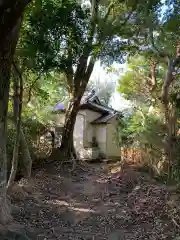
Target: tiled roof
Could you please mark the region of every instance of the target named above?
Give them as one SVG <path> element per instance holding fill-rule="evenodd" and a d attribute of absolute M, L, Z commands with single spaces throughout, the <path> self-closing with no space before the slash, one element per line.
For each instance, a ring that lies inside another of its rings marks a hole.
<path fill-rule="evenodd" d="M 99 99 L 95 94 L 94 92 L 93 92 L 89 94 L 85 94 L 82 98 L 81 101 L 81 105 L 91 102 L 98 102 L 96 103 L 101 104 L 100 100 Z"/>
<path fill-rule="evenodd" d="M 64 103 L 60 102 L 59 102 L 55 105 L 54 110 L 65 110 L 65 108 Z"/>
<path fill-rule="evenodd" d="M 83 104 L 79 107 L 82 109 L 91 109 L 95 111 L 103 113 L 103 114 L 108 113 L 113 113 L 114 111 L 114 110 L 110 108 L 103 105 L 92 102 L 88 102 Z"/>
<path fill-rule="evenodd" d="M 89 109 L 93 111 L 98 112 L 102 114 L 102 116 L 92 122 L 93 123 L 105 123 L 110 120 L 110 119 L 116 115 L 122 115 L 122 113 L 118 112 L 111 108 L 102 104 L 99 99 L 92 90 L 92 93 L 91 93 L 87 95 L 86 93 L 83 97 L 80 104 L 80 109 Z M 65 112 L 65 107 L 63 103 L 59 102 L 60 103 L 57 103 L 55 107 L 55 111 Z"/>
<path fill-rule="evenodd" d="M 81 102 L 81 104 L 80 108 L 82 109 L 89 108 L 96 111 L 99 111 L 103 113 L 114 113 L 115 111 L 115 110 L 109 107 L 102 104 L 97 96 L 92 93 L 88 96 L 84 96 Z"/>

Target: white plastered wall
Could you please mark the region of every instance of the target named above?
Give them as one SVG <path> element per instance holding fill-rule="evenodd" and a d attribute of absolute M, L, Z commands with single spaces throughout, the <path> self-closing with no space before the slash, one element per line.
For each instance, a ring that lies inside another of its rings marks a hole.
<path fill-rule="evenodd" d="M 88 110 L 80 111 L 80 113 L 82 113 L 82 111 L 85 116 L 85 123 L 84 140 L 84 147 L 91 147 L 92 145 L 92 140 L 93 136 L 97 136 L 95 134 L 95 130 L 96 132 L 94 125 L 93 125 L 90 123 L 96 119 L 101 116 L 101 114 L 97 112 L 92 111 L 87 109 Z"/>

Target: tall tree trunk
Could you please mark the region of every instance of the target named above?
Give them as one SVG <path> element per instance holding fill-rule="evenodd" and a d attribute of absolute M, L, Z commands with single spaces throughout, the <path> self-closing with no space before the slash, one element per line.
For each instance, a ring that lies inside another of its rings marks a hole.
<path fill-rule="evenodd" d="M 10 215 L 10 211 L 7 203 L 6 194 L 7 174 L 7 159 L 6 148 L 7 128 L 7 110 L 8 106 L 9 90 L 10 70 L 11 66 L 9 62 L 10 61 L 4 59 L 4 53 L 0 52 L 0 223 L 3 224 L 7 222 L 11 219 Z"/>
<path fill-rule="evenodd" d="M 168 179 L 169 181 L 172 177 L 172 171 L 175 164 L 176 158 L 176 127 L 177 123 L 176 110 L 176 106 L 174 104 L 170 104 L 168 108 L 168 119 L 167 126 L 168 130 L 167 147 L 168 165 Z"/>
<path fill-rule="evenodd" d="M 168 165 L 168 180 L 170 180 L 172 176 L 171 177 L 172 168 L 176 159 L 176 150 L 175 152 L 176 144 L 176 107 L 169 103 L 169 90 L 170 86 L 175 79 L 177 77 L 172 74 L 177 71 L 176 70 L 176 69 L 179 63 L 180 57 L 180 44 L 178 41 L 176 49 L 176 54 L 175 58 L 171 58 L 167 57 L 167 67 L 166 76 L 162 87 L 161 98 L 163 103 L 165 116 L 165 120 L 167 128 L 167 136 L 166 149 L 165 149 L 167 157 Z"/>
<path fill-rule="evenodd" d="M 13 156 L 11 167 L 11 171 L 8 182 L 7 187 L 8 188 L 10 188 L 13 184 L 17 173 L 18 167 L 19 151 L 20 135 L 21 121 L 22 103 L 23 89 L 23 85 L 22 78 L 20 78 L 16 75 L 18 74 L 14 74 L 13 81 L 14 97 L 13 105 L 14 105 L 13 109 L 14 109 L 15 122 L 16 128 L 16 136 L 14 145 Z"/>
<path fill-rule="evenodd" d="M 12 162 L 11 171 L 8 182 L 7 187 L 8 188 L 10 188 L 13 184 L 17 173 L 18 165 L 19 151 L 20 135 L 21 116 L 21 111 L 19 106 L 18 114 L 17 112 L 18 115 L 16 119 L 16 137 L 14 145 L 13 156 Z"/>
<path fill-rule="evenodd" d="M 61 143 L 60 149 L 63 154 L 63 158 L 64 157 L 68 159 L 72 159 L 76 160 L 76 154 L 73 142 L 73 137 L 74 127 L 79 108 L 81 100 L 86 88 L 95 64 L 95 58 L 91 57 L 88 65 L 87 66 L 87 61 L 88 58 L 84 56 L 84 58 L 82 56 L 79 61 L 78 69 L 76 71 L 74 78 L 73 91 L 71 100 L 69 102 L 68 107 L 66 111 L 65 123 L 64 125 Z M 73 163 L 73 169 L 74 167 L 75 160 Z M 83 58 L 84 59 L 86 59 L 85 63 Z"/>
<path fill-rule="evenodd" d="M 72 52 L 71 45 L 72 44 L 68 43 L 69 47 L 68 56 L 70 63 L 71 63 L 66 72 L 67 77 L 67 81 L 70 92 L 73 96 L 69 103 L 67 108 L 64 127 L 62 137 L 60 149 L 62 152 L 65 158 L 69 159 L 73 158 L 76 159 L 76 155 L 73 142 L 73 137 L 74 127 L 79 108 L 80 102 L 86 88 L 92 72 L 93 70 L 96 58 L 97 58 L 98 52 L 91 56 L 93 40 L 96 30 L 96 25 L 98 18 L 98 6 L 99 0 L 93 0 L 91 6 L 91 15 L 89 28 L 87 32 L 87 43 L 84 45 L 82 54 L 79 59 L 75 73 L 73 73 L 72 56 Z M 90 61 L 89 58 L 90 56 Z M 89 59 L 89 63 L 88 62 Z"/>
<path fill-rule="evenodd" d="M 14 62 L 15 74 L 15 75 L 13 79 L 14 80 L 13 83 L 14 94 L 13 99 L 13 111 L 15 127 L 17 125 L 18 121 L 18 112 L 20 108 L 20 113 L 22 109 L 22 105 L 23 87 L 23 80 L 22 75 L 16 64 Z M 20 148 L 22 155 L 22 160 L 23 170 L 22 175 L 27 178 L 31 178 L 32 161 L 27 143 L 23 130 L 20 122 L 20 130 L 19 128 L 20 134 Z M 21 83 L 20 86 L 20 90 L 19 92 L 18 79 L 16 82 L 16 78 L 17 80 L 18 78 Z"/>
<path fill-rule="evenodd" d="M 75 123 L 79 108 L 80 103 L 82 96 L 78 96 L 78 98 L 72 98 L 68 105 L 68 107 L 66 113 L 65 122 L 62 137 L 60 149 L 64 155 L 62 156 L 68 160 L 76 157 L 73 141 L 73 137 L 74 127 Z"/>

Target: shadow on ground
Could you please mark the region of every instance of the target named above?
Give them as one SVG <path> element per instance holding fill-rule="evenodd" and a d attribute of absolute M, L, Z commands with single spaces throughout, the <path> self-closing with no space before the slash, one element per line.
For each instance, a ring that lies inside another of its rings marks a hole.
<path fill-rule="evenodd" d="M 33 179 L 30 194 L 23 197 L 12 196 L 12 203 L 17 207 L 13 214 L 16 221 L 23 225 L 26 233 L 29 238 L 33 240 L 78 239 L 90 240 L 91 239 L 129 240 L 134 239 L 142 240 L 149 239 L 155 240 L 166 239 L 176 239 L 180 230 L 170 217 L 170 211 L 167 204 L 169 200 L 169 193 L 166 187 L 157 183 L 149 177 L 137 171 L 133 167 L 127 166 L 121 167 L 117 165 L 101 164 L 86 165 L 84 170 L 78 168 L 75 175 L 71 175 L 66 171 L 63 172 L 56 168 L 50 165 L 46 168 L 36 173 Z"/>

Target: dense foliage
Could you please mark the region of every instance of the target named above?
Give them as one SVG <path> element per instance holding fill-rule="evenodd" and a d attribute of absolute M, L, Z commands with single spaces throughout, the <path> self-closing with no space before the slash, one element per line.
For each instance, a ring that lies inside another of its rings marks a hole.
<path fill-rule="evenodd" d="M 145 54 L 139 53 L 134 57 L 130 57 L 128 68 L 124 76 L 119 81 L 119 85 L 118 90 L 124 97 L 132 102 L 133 109 L 132 114 L 122 125 L 121 123 L 119 129 L 121 142 L 127 147 L 139 147 L 144 149 L 145 153 L 143 157 L 144 164 L 145 163 L 156 169 L 154 170 L 159 173 L 158 167 L 163 165 L 166 167 L 162 169 L 162 173 L 166 172 L 169 178 L 179 178 L 179 169 L 177 172 L 177 165 L 179 165 L 179 157 L 178 153 L 179 145 L 179 136 L 178 132 L 179 128 L 178 117 L 179 119 L 178 96 L 179 91 L 178 82 L 178 65 L 174 67 L 177 69 L 173 74 L 173 79 L 167 80 L 168 74 L 172 74 L 172 69 L 168 71 L 169 65 L 166 65 L 165 59 L 156 55 L 156 53 L 150 55 L 145 52 Z M 176 47 L 178 50 L 178 43 L 176 43 Z"/>

